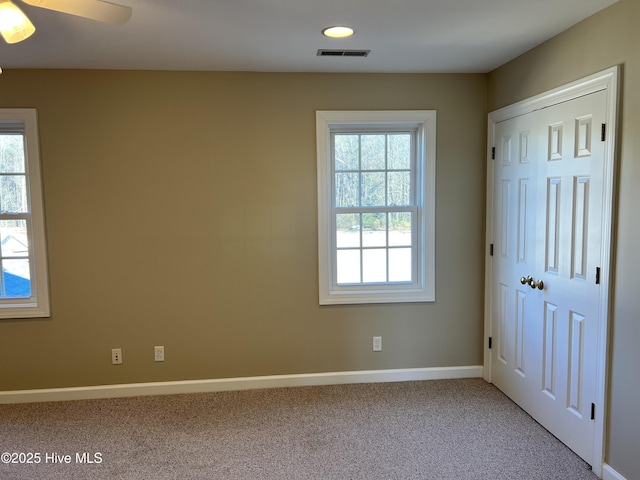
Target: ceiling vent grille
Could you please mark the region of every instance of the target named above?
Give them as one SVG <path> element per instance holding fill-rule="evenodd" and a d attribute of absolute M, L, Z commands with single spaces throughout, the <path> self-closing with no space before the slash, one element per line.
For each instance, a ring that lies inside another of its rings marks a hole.
<path fill-rule="evenodd" d="M 317 56 L 338 57 L 367 57 L 371 50 L 335 50 L 319 49 L 317 52 Z"/>

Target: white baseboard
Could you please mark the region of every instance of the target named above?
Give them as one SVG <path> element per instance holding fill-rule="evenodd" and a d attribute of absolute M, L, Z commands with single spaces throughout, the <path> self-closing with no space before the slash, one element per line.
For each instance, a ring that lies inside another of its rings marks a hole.
<path fill-rule="evenodd" d="M 625 477 L 620 474 L 609 465 L 604 463 L 603 467 L 602 476 L 602 480 L 626 480 Z"/>
<path fill-rule="evenodd" d="M 374 383 L 483 377 L 483 366 L 440 367 L 384 370 L 281 375 L 219 379 L 176 381 L 78 387 L 8 391 L 0 392 L 0 404 L 79 400 L 154 395 L 197 393 L 285 387 L 329 385 L 361 383 Z"/>

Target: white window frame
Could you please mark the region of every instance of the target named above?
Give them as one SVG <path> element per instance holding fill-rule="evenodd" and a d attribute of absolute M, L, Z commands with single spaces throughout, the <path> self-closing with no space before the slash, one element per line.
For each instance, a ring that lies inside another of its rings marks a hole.
<path fill-rule="evenodd" d="M 0 319 L 35 318 L 50 317 L 50 312 L 48 278 L 45 233 L 44 211 L 37 122 L 37 114 L 35 109 L 0 109 L 0 128 L 6 131 L 16 125 L 24 132 L 25 148 L 25 164 L 27 184 L 27 201 L 29 206 L 27 214 L 20 214 L 20 218 L 26 219 L 29 248 L 29 254 L 31 293 L 30 297 L 14 297 L 0 298 Z"/>
<path fill-rule="evenodd" d="M 319 305 L 419 302 L 435 302 L 435 180 L 436 140 L 436 110 L 413 110 L 409 111 L 316 111 L 318 211 L 319 301 Z M 417 269 L 414 283 L 408 284 L 383 283 L 379 284 L 350 286 L 338 285 L 335 279 L 336 252 L 335 243 L 336 234 L 332 214 L 334 198 L 333 191 L 333 172 L 331 142 L 331 131 L 350 129 L 378 131 L 386 129 L 395 130 L 400 129 L 416 130 L 415 198 L 418 223 L 416 234 Z"/>

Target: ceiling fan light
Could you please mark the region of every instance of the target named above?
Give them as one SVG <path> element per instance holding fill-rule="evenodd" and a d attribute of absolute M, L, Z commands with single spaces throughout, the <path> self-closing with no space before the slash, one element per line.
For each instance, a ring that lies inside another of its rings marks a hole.
<path fill-rule="evenodd" d="M 9 1 L 0 1 L 0 33 L 6 42 L 10 44 L 17 43 L 31 36 L 35 31 L 35 27 L 22 11 L 15 5 Z"/>

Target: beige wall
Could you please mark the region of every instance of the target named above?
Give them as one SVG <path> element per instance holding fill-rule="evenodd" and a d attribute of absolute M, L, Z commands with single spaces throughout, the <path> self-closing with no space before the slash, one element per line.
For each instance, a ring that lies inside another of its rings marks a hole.
<path fill-rule="evenodd" d="M 620 0 L 618 3 L 493 72 L 489 75 L 488 98 L 490 111 L 614 65 L 622 65 L 622 90 L 620 108 L 619 183 L 617 237 L 612 316 L 609 418 L 606 460 L 616 471 L 631 480 L 640 478 L 640 418 L 637 408 L 640 391 L 638 368 L 640 364 L 640 326 L 637 276 L 640 271 L 640 225 L 637 212 L 640 201 L 640 105 L 640 55 L 637 50 L 640 43 L 640 3 L 636 0 Z"/>
<path fill-rule="evenodd" d="M 41 320 L 0 321 L 0 390 L 6 390 L 281 374 L 482 364 L 482 344 L 486 75 L 415 75 L 295 74 L 9 70 L 0 77 L 0 107 L 34 107 L 38 110 L 45 197 L 53 317 Z M 430 304 L 318 307 L 315 111 L 319 109 L 437 109 L 437 302 Z M 123 366 L 111 366 L 110 349 L 123 348 Z M 166 363 L 153 362 L 153 345 L 165 345 Z M 372 353 L 373 335 L 383 335 L 384 352 Z"/>

